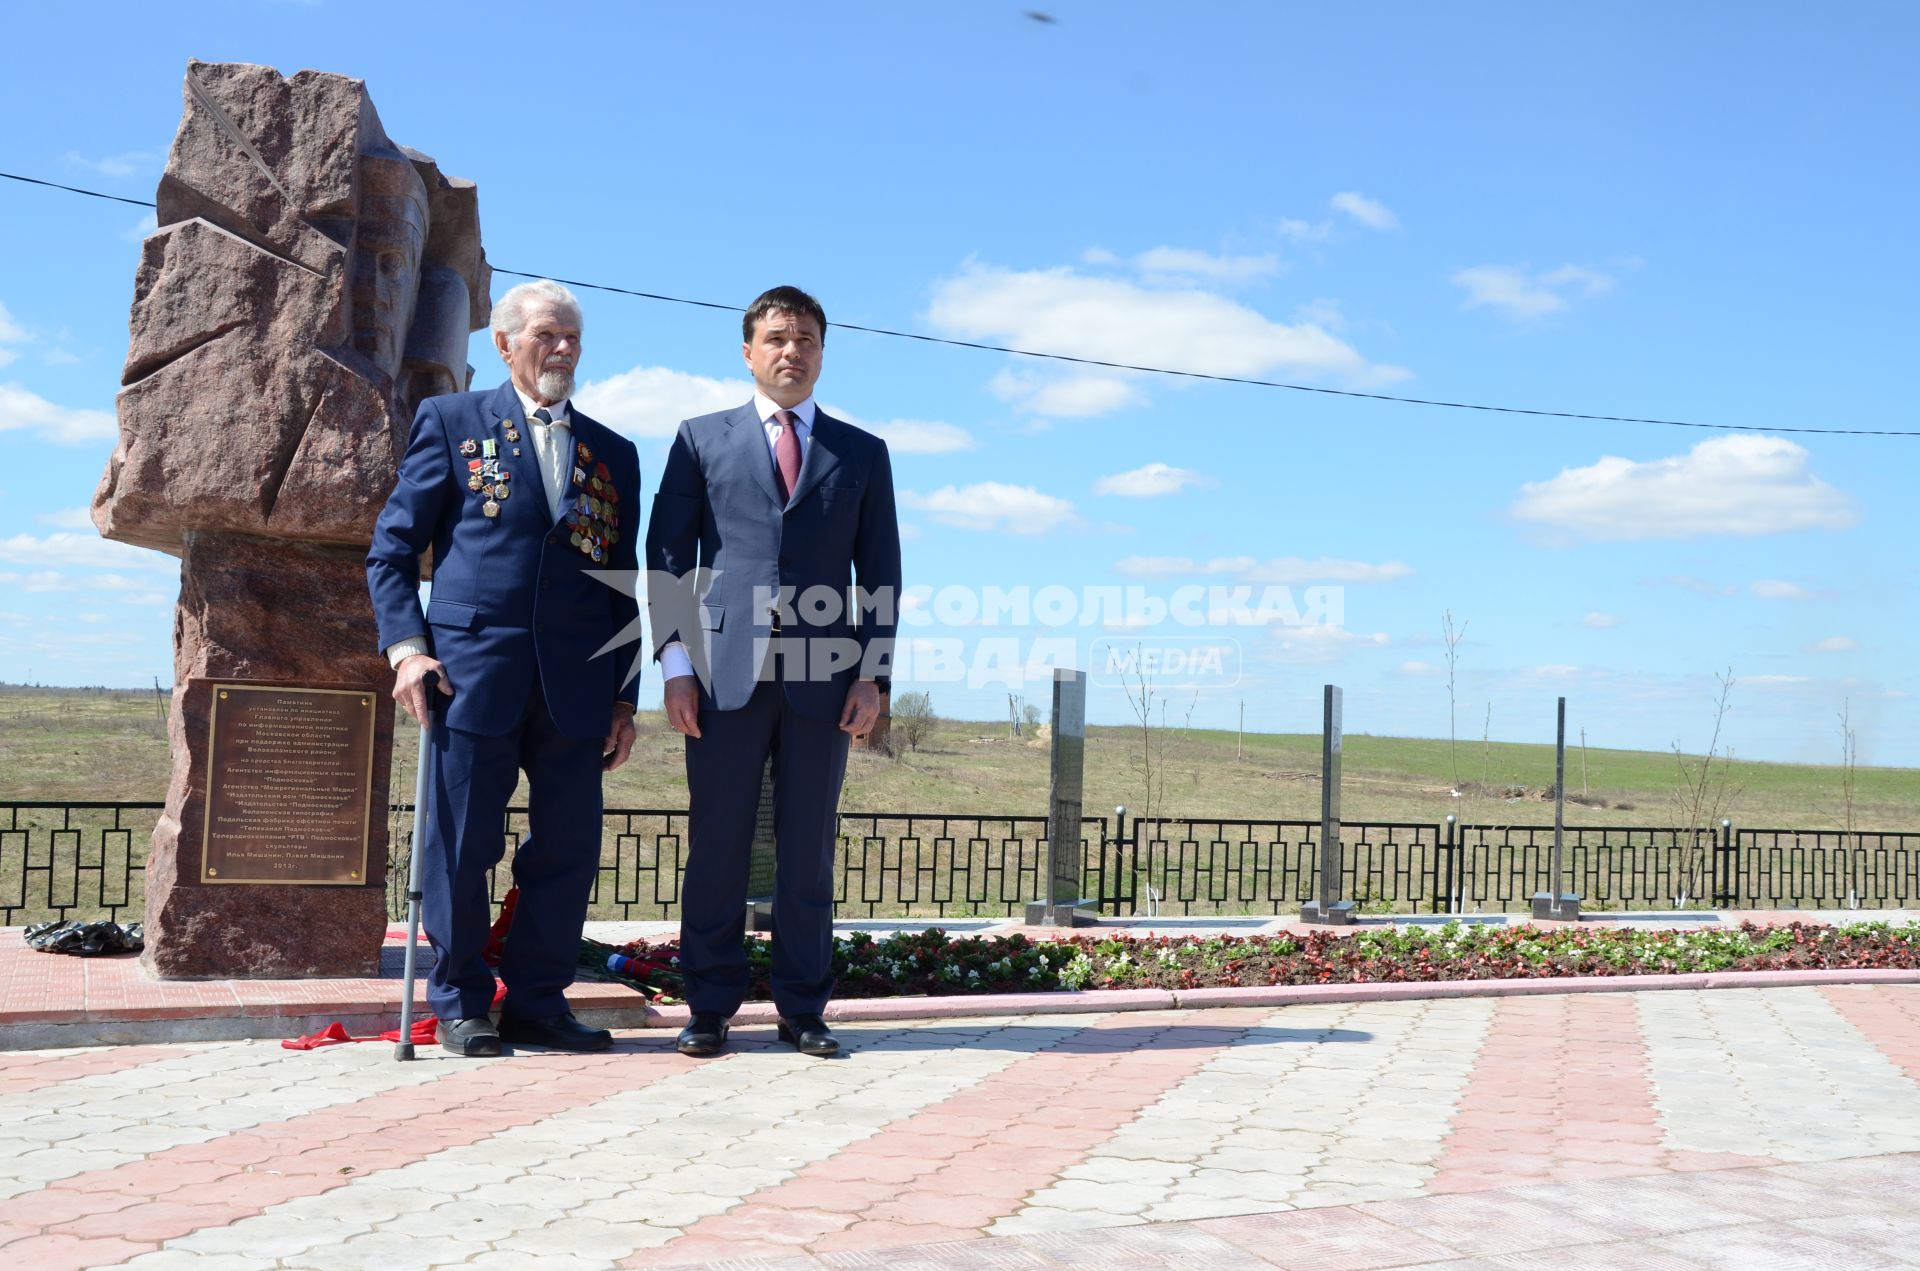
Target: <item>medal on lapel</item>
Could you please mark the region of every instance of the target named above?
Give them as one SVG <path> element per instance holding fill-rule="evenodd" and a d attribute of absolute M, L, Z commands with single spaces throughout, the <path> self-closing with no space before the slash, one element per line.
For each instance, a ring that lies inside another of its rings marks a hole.
<path fill-rule="evenodd" d="M 520 441 L 520 434 L 513 420 L 509 418 L 500 420 L 500 424 L 504 431 L 505 439 L 510 443 Z"/>

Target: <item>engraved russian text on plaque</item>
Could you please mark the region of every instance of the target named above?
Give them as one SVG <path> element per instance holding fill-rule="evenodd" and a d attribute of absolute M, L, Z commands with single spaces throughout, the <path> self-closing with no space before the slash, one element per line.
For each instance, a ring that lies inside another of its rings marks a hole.
<path fill-rule="evenodd" d="M 209 765 L 201 880 L 210 884 L 360 884 L 365 881 L 370 821 L 375 714 L 373 692 L 216 683 L 210 715 Z"/>

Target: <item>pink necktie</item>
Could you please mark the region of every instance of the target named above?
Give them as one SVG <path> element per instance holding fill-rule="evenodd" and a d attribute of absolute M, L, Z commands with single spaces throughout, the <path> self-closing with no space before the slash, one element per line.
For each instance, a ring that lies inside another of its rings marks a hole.
<path fill-rule="evenodd" d="M 775 443 L 775 456 L 780 486 L 780 491 L 783 501 L 791 501 L 792 492 L 797 481 L 801 465 L 801 450 L 797 431 L 798 417 L 793 411 L 784 409 L 776 412 L 774 418 L 781 424 L 782 429 Z"/>

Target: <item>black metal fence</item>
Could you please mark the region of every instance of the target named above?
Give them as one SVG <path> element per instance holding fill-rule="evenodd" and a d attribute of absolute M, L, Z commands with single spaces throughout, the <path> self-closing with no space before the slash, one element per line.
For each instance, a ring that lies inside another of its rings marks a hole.
<path fill-rule="evenodd" d="M 1566 827 L 1568 884 L 1589 911 L 1701 908 L 1895 908 L 1920 906 L 1920 832 L 1745 829 L 1724 825 L 1697 832 L 1658 827 Z M 1086 817 L 1081 834 L 1084 891 L 1108 915 L 1291 914 L 1314 894 L 1319 824 L 1295 820 Z M 1044 816 L 852 812 L 840 814 L 835 900 L 841 916 L 946 918 L 1013 915 L 1040 893 L 1048 843 Z M 1342 895 L 1369 911 L 1434 913 L 1526 910 L 1533 893 L 1547 890 L 1552 827 L 1472 825 L 1443 822 L 1344 822 Z M 160 802 L 0 802 L 0 926 L 67 917 L 138 917 L 143 901 L 143 867 Z M 687 837 L 684 810 L 607 809 L 602 859 L 591 911 L 599 919 L 675 919 Z M 400 913 L 411 808 L 391 809 L 388 886 L 392 912 Z M 513 808 L 503 828 L 508 856 L 528 830 L 525 808 Z M 496 902 L 511 884 L 505 867 L 493 880 Z"/>

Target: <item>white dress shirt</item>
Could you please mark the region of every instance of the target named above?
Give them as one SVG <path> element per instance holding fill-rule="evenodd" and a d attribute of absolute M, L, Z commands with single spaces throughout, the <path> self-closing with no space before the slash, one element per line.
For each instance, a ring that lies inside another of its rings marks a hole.
<path fill-rule="evenodd" d="M 556 521 L 563 515 L 570 500 L 573 445 L 570 424 L 569 401 L 565 399 L 546 408 L 553 420 L 552 425 L 542 425 L 532 417 L 541 404 L 514 385 L 520 399 L 547 496 L 552 517 Z"/>
<path fill-rule="evenodd" d="M 817 405 L 811 396 L 790 408 L 784 408 L 757 390 L 752 403 L 762 423 L 770 458 L 778 471 L 777 445 L 784 426 L 775 416 L 781 409 L 791 409 L 797 418 L 796 430 L 803 465 L 817 414 Z M 672 641 L 662 649 L 660 657 L 661 674 L 664 681 L 695 674 L 692 662 L 682 641 Z"/>

